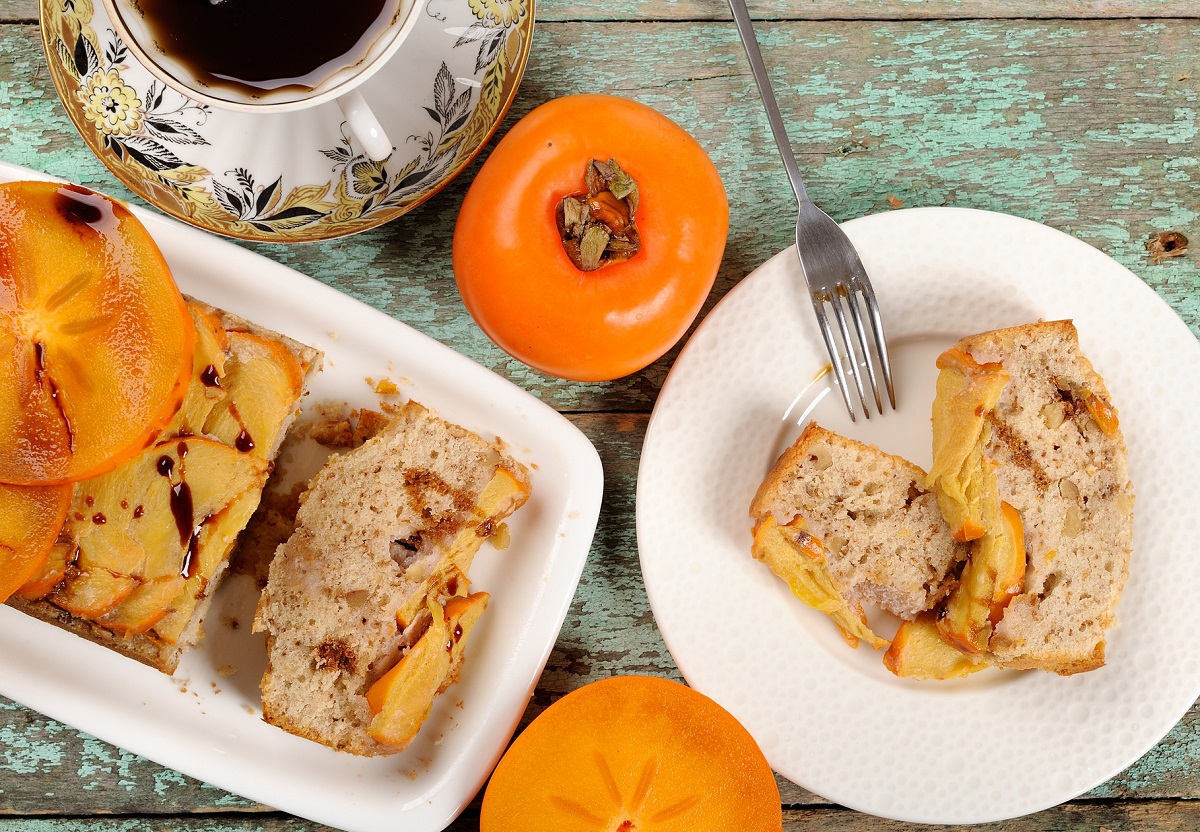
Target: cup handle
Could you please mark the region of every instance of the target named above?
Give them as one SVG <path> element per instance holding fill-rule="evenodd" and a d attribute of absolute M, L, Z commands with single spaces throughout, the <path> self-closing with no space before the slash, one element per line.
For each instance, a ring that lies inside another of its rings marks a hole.
<path fill-rule="evenodd" d="M 376 161 L 388 158 L 392 151 L 392 145 L 379 122 L 358 90 L 352 90 L 336 100 L 344 118 L 351 132 L 369 158 Z"/>

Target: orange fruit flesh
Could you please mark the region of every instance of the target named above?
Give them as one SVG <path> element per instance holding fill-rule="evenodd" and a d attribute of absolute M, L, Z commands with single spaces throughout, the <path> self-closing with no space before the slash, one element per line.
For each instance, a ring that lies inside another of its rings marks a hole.
<path fill-rule="evenodd" d="M 0 603 L 6 600 L 29 580 L 41 571 L 64 523 L 73 492 L 72 486 L 25 487 L 0 484 Z"/>
<path fill-rule="evenodd" d="M 536 718 L 514 742 L 493 773 L 482 804 L 480 832 L 560 832 L 565 829 L 604 832 L 755 832 L 782 829 L 781 801 L 771 769 L 752 737 L 731 715 L 706 696 L 683 685 L 655 677 L 624 676 L 592 683 L 564 697 Z"/>
<path fill-rule="evenodd" d="M 0 482 L 19 484 L 59 484 L 76 481 L 111 470 L 150 443 L 179 407 L 190 373 L 195 330 L 170 270 L 148 232 L 124 206 L 80 187 L 45 182 L 17 182 L 0 185 L 0 394 Z"/>

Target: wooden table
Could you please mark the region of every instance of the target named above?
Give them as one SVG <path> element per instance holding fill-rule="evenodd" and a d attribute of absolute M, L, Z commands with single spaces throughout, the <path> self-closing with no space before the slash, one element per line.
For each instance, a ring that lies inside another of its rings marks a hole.
<path fill-rule="evenodd" d="M 1003 211 L 1061 228 L 1108 253 L 1144 279 L 1200 334 L 1200 270 L 1196 253 L 1153 264 L 1144 245 L 1158 231 L 1200 236 L 1200 160 L 1194 156 L 1200 119 L 1200 0 L 1077 0 L 1054 4 L 1028 0 L 761 0 L 751 4 L 794 146 L 814 200 L 839 221 L 903 206 L 953 205 Z M 482 335 L 459 304 L 450 267 L 450 234 L 473 167 L 417 212 L 363 235 L 327 244 L 249 247 L 368 302 L 518 383 L 570 417 L 598 446 L 607 476 L 604 511 L 579 589 L 526 717 L 587 682 L 623 672 L 680 676 L 656 629 L 640 576 L 634 532 L 634 488 L 639 452 L 649 413 L 676 352 L 630 378 L 606 384 L 575 384 L 548 378 L 507 357 Z M 705 311 L 760 262 L 790 244 L 794 222 L 789 192 L 743 52 L 724 4 L 715 0 L 538 0 L 535 44 L 520 93 L 502 128 L 551 97 L 586 91 L 614 92 L 653 105 L 692 132 L 712 155 L 729 191 L 732 219 L 724 263 Z M 0 830 L 313 829 L 312 825 L 177 774 L 0 698 Z M 87 149 L 60 107 L 41 55 L 35 0 L 0 2 L 0 157 L 120 195 L 131 196 Z M 1200 829 L 1200 706 L 1195 706 L 1161 743 L 1124 773 L 1069 804 L 988 829 Z M 781 779 L 786 829 L 854 830 L 911 828 L 841 809 Z M 477 829 L 477 809 L 471 808 L 451 828 Z"/>

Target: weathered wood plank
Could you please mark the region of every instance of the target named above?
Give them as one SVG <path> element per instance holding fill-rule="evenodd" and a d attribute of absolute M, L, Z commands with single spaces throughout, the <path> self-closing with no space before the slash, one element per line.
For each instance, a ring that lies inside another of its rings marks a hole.
<path fill-rule="evenodd" d="M 1072 0 L 1068 2 L 1048 3 L 1037 0 L 840 0 L 810 0 L 801 4 L 791 0 L 747 0 L 752 14 L 757 19 L 796 20 L 867 20 L 1008 19 L 1036 18 L 1051 19 L 1139 18 L 1156 17 L 1184 18 L 1200 16 L 1200 4 L 1194 0 Z M 623 0 L 611 3 L 593 3 L 586 0 L 536 0 L 537 19 L 547 21 L 604 20 L 710 20 L 728 18 L 728 10 L 724 3 L 711 0 Z M 38 0 L 6 0 L 0 7 L 0 22 L 26 22 L 38 19 Z"/>
<path fill-rule="evenodd" d="M 1200 828 L 1200 806 L 1191 801 L 1151 801 L 1130 803 L 1068 804 L 1013 820 L 988 824 L 957 825 L 940 827 L 945 832 L 1064 832 L 1086 832 L 1145 829 L 1160 832 L 1180 832 Z M 784 832 L 916 832 L 930 829 L 926 826 L 883 820 L 832 807 L 815 809 L 784 810 Z"/>
<path fill-rule="evenodd" d="M 1111 22 L 968 22 L 918 23 L 775 23 L 760 27 L 765 52 L 811 194 L 837 219 L 890 210 L 889 197 L 909 206 L 954 205 L 1010 212 L 1066 230 L 1107 252 L 1144 278 L 1200 333 L 1200 275 L 1195 254 L 1151 266 L 1143 245 L 1152 232 L 1175 228 L 1194 235 L 1200 197 L 1193 147 L 1197 130 L 1200 23 Z M 540 26 L 525 82 L 505 126 L 547 98 L 593 89 L 622 94 L 655 106 L 691 130 L 709 150 L 730 192 L 732 219 L 726 257 L 708 307 L 760 262 L 790 244 L 793 228 L 790 197 L 740 45 L 731 26 L 712 24 L 546 24 Z M 674 354 L 626 380 L 593 385 L 558 383 L 502 355 L 462 312 L 450 269 L 449 241 L 455 215 L 473 168 L 415 213 L 369 233 L 331 243 L 287 247 L 259 245 L 256 250 L 356 295 L 487 365 L 564 410 L 649 410 Z M 120 193 L 125 192 L 82 144 L 59 106 L 46 75 L 34 26 L 7 26 L 0 31 L 0 140 L 5 158 Z M 580 42 L 589 43 L 589 61 L 575 64 Z"/>
<path fill-rule="evenodd" d="M 847 0 L 809 0 L 803 3 L 792 0 L 746 0 L 753 18 L 765 20 L 924 20 L 955 19 L 1085 19 L 1162 17 L 1177 18 L 1194 17 L 1200 10 L 1200 5 L 1190 0 L 1073 0 L 1069 2 L 1047 3 L 1036 0 Z M 538 0 L 538 19 L 550 21 L 583 20 L 729 20 L 728 6 L 721 0 L 632 0 L 615 3 L 593 4 L 583 0 Z"/>
<path fill-rule="evenodd" d="M 1079 832 L 1102 830 L 1153 829 L 1157 832 L 1190 832 L 1200 827 L 1200 806 L 1192 801 L 1164 800 L 1115 804 L 1105 803 L 1079 803 L 1067 804 L 1024 817 L 999 823 L 945 826 L 945 832 Z M 234 814 L 217 817 L 189 816 L 105 819 L 95 818 L 47 818 L 35 820 L 0 820 L 0 832 L 253 832 L 319 832 L 329 827 L 279 815 L 243 816 Z M 783 829 L 788 832 L 917 832 L 930 828 L 922 825 L 884 820 L 836 807 L 802 809 L 784 808 Z M 479 829 L 477 809 L 468 809 L 446 832 L 474 832 Z"/>

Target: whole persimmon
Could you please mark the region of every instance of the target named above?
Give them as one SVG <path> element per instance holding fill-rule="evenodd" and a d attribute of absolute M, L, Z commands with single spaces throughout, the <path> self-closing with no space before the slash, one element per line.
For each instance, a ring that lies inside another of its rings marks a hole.
<path fill-rule="evenodd" d="M 462 301 L 479 326 L 501 349 L 530 366 L 554 376 L 581 381 L 609 380 L 634 373 L 663 355 L 685 333 L 707 299 L 722 259 L 729 221 L 728 201 L 719 173 L 699 143 L 677 124 L 648 106 L 622 97 L 589 94 L 558 98 L 540 106 L 519 121 L 499 143 L 476 176 L 461 207 L 453 239 L 453 266 Z"/>
<path fill-rule="evenodd" d="M 782 806 L 772 771 L 752 737 L 735 718 L 709 698 L 682 684 L 655 677 L 621 676 L 589 684 L 565 696 L 542 713 L 517 737 L 493 772 L 482 803 L 480 832 L 560 832 L 567 829 L 610 832 L 779 832 L 782 827 Z"/>
<path fill-rule="evenodd" d="M 0 484 L 0 604 L 6 600 L 42 569 L 65 521 L 73 493 L 72 486 L 17 486 Z"/>
<path fill-rule="evenodd" d="M 77 481 L 111 470 L 149 444 L 179 407 L 189 379 L 194 341 L 193 324 L 166 261 L 142 223 L 124 205 L 80 187 L 49 182 L 24 181 L 0 184 L 0 482 L 16 484 L 59 484 Z"/>

